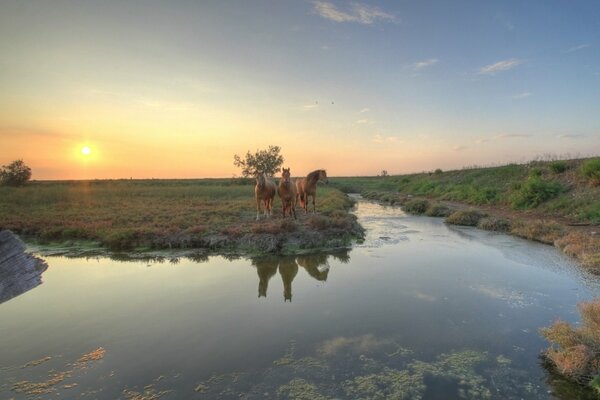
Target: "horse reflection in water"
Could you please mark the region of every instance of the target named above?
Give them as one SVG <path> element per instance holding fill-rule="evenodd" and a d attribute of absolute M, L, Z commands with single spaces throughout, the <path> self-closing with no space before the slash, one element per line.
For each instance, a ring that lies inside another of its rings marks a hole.
<path fill-rule="evenodd" d="M 316 254 L 296 256 L 273 256 L 254 258 L 251 263 L 256 268 L 259 279 L 258 292 L 258 297 L 267 297 L 268 284 L 270 280 L 278 271 L 282 279 L 284 291 L 284 301 L 292 301 L 292 285 L 293 281 L 297 275 L 299 267 L 303 267 L 311 277 L 324 283 L 327 279 L 330 268 L 329 262 L 330 256 L 343 263 L 347 263 L 350 258 L 347 250 L 343 251 L 330 254 Z"/>

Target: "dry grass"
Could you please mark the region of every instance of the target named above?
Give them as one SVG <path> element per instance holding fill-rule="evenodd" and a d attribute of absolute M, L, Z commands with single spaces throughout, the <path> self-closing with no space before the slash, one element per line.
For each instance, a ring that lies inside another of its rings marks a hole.
<path fill-rule="evenodd" d="M 541 333 L 553 346 L 545 351 L 544 355 L 557 372 L 572 380 L 581 384 L 587 384 L 600 375 L 600 298 L 593 301 L 580 303 L 578 307 L 582 320 L 581 327 L 573 327 L 565 321 L 556 321 L 551 327 L 540 329 Z"/>
<path fill-rule="evenodd" d="M 451 214 L 447 217 L 446 222 L 450 224 L 466 226 L 477 226 L 480 220 L 487 215 L 477 210 L 471 209 L 469 210 L 460 210 L 455 212 Z"/>

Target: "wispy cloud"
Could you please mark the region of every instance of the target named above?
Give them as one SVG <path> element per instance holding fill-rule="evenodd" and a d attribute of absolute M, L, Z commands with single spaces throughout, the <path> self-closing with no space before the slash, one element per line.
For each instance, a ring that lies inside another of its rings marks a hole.
<path fill-rule="evenodd" d="M 417 62 L 414 64 L 412 66 L 414 70 L 420 70 L 431 66 L 436 64 L 439 61 L 435 58 L 433 58 L 426 60 Z"/>
<path fill-rule="evenodd" d="M 501 139 L 520 138 L 527 138 L 532 136 L 528 134 L 499 134 L 501 135 L 497 135 L 493 138 L 497 139 Z"/>
<path fill-rule="evenodd" d="M 367 119 L 360 119 L 354 122 L 357 124 L 366 124 L 370 121 Z"/>
<path fill-rule="evenodd" d="M 454 146 L 452 150 L 455 151 L 463 151 L 469 148 L 467 147 L 469 146 L 465 146 L 459 145 L 461 146 Z"/>
<path fill-rule="evenodd" d="M 477 144 L 481 144 L 489 141 L 489 139 L 487 138 L 482 138 L 475 140 L 476 145 Z"/>
<path fill-rule="evenodd" d="M 383 136 L 379 134 L 376 134 L 373 138 L 373 142 L 378 143 L 400 143 L 402 142 L 398 137 L 394 136 Z"/>
<path fill-rule="evenodd" d="M 517 94 L 512 97 L 515 99 L 521 99 L 526 98 L 531 96 L 533 94 L 530 92 L 523 92 L 518 94 Z"/>
<path fill-rule="evenodd" d="M 365 113 L 370 111 L 370 109 L 368 108 L 364 108 L 360 110 L 360 113 Z"/>
<path fill-rule="evenodd" d="M 589 47 L 592 45 L 588 43 L 584 43 L 586 44 L 581 44 L 568 49 L 568 50 L 564 51 L 567 53 L 578 51 Z"/>
<path fill-rule="evenodd" d="M 367 25 L 371 24 L 377 21 L 394 22 L 398 19 L 393 15 L 385 12 L 376 7 L 371 6 L 359 3 L 351 3 L 350 10 L 340 10 L 332 3 L 324 1 L 313 1 L 313 11 L 320 16 L 324 18 L 338 23 L 345 22 L 354 22 Z"/>
<path fill-rule="evenodd" d="M 492 64 L 480 68 L 479 74 L 486 75 L 493 75 L 498 72 L 509 70 L 514 68 L 523 63 L 521 60 L 514 58 L 505 60 Z"/>
<path fill-rule="evenodd" d="M 564 139 L 580 139 L 585 137 L 585 135 L 581 134 L 562 134 L 556 137 Z"/>
<path fill-rule="evenodd" d="M 314 104 L 306 104 L 301 107 L 305 110 L 310 110 L 314 109 L 318 107 L 318 104 L 316 103 L 312 103 Z"/>

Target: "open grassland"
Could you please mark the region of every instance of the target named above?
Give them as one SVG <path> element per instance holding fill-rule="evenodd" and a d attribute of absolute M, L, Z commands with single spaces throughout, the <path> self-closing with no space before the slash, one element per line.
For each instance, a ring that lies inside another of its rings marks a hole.
<path fill-rule="evenodd" d="M 477 226 L 483 229 L 502 231 L 530 239 L 556 245 L 595 271 L 600 273 L 600 158 L 584 159 L 543 161 L 486 168 L 474 168 L 451 171 L 437 170 L 430 172 L 397 176 L 336 178 L 333 184 L 342 191 L 360 193 L 365 197 L 403 206 L 406 212 L 435 216 L 448 217 L 447 222 L 459 225 Z"/>
<path fill-rule="evenodd" d="M 338 190 L 319 185 L 317 201 L 318 214 L 306 216 L 300 212 L 298 221 L 281 219 L 281 205 L 279 199 L 275 199 L 272 219 L 255 221 L 254 183 L 240 183 L 225 179 L 205 179 L 200 180 L 117 180 L 33 182 L 21 188 L 0 187 L 0 229 L 9 229 L 16 233 L 44 242 L 61 242 L 73 240 L 89 240 L 114 250 L 177 248 L 208 248 L 213 249 L 245 247 L 250 251 L 279 251 L 286 245 L 284 235 L 294 236 L 293 247 L 319 247 L 319 238 L 323 247 L 327 247 L 330 236 L 341 237 L 348 241 L 351 236 L 361 235 L 353 215 L 348 213 L 353 201 Z M 259 248 L 253 249 L 252 236 L 256 239 Z M 303 241 L 302 235 L 311 236 L 311 240 Z M 320 237 L 313 237 L 316 230 Z"/>

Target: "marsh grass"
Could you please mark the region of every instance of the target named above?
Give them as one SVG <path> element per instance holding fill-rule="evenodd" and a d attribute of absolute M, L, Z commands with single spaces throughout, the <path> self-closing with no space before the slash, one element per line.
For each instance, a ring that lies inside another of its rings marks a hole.
<path fill-rule="evenodd" d="M 264 230 L 274 233 L 288 232 L 308 226 L 305 219 L 298 223 L 282 221 L 280 217 L 281 204 L 277 198 L 274 203 L 274 217 L 267 221 L 261 220 L 265 227 L 257 227 L 255 221 L 256 209 L 253 183 L 237 184 L 230 180 L 206 179 L 202 180 L 122 180 L 34 182 L 23 188 L 0 187 L 0 229 L 6 229 L 47 242 L 57 242 L 69 240 L 93 240 L 113 250 L 124 250 L 141 247 L 151 247 L 191 246 L 204 236 L 218 234 L 233 236 Z M 348 211 L 352 206 L 352 200 L 336 189 L 319 185 L 317 201 L 318 212 L 325 218 L 336 221 L 346 218 L 350 221 L 355 221 Z"/>
<path fill-rule="evenodd" d="M 592 301 L 580 303 L 578 307 L 582 322 L 580 326 L 575 327 L 564 321 L 558 320 L 551 326 L 540 330 L 541 334 L 553 345 L 543 353 L 544 357 L 558 373 L 575 382 L 585 385 L 597 380 L 600 375 L 600 298 Z"/>

